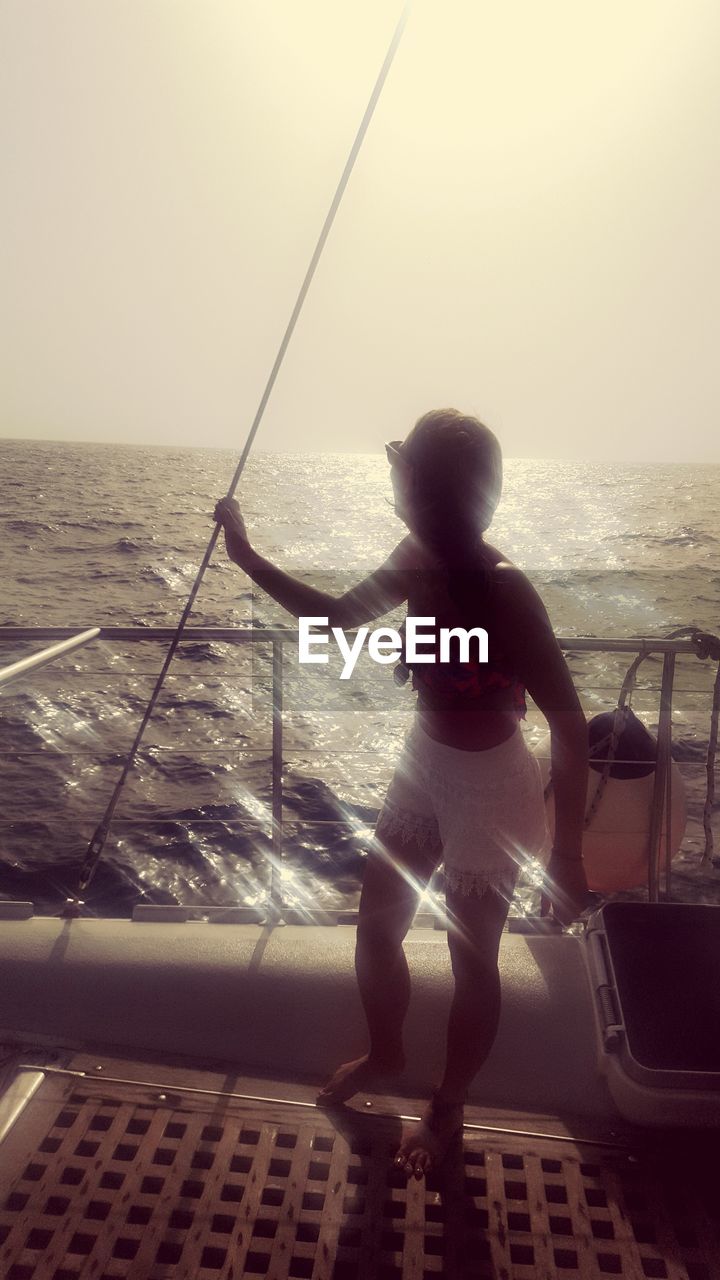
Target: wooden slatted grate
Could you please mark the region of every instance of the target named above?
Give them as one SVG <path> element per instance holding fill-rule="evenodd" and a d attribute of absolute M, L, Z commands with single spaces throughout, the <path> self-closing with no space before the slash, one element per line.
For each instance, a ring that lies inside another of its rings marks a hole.
<path fill-rule="evenodd" d="M 720 1273 L 720 1202 L 702 1163 L 654 1153 L 634 1155 L 544 1139 L 467 1132 L 442 1168 L 423 1181 L 409 1180 L 391 1164 L 401 1133 L 400 1121 L 350 1110 L 344 1119 L 312 1108 L 155 1092 L 139 1085 L 55 1075 L 47 1078 L 0 1149 L 3 1189 L 0 1213 L 0 1275 L 6 1280 L 237 1280 L 241 1277 L 309 1277 L 313 1280 L 427 1280 L 440 1275 L 495 1280 L 586 1280 L 617 1275 L 635 1280 L 715 1280 Z"/>

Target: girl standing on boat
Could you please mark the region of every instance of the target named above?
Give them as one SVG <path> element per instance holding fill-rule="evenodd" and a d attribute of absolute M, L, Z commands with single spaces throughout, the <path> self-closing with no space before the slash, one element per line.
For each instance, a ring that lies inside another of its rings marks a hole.
<path fill-rule="evenodd" d="M 548 835 L 539 765 L 526 746 L 520 726 L 527 690 L 550 724 L 556 817 L 555 837 L 544 884 L 556 917 L 565 925 L 580 913 L 588 895 L 581 850 L 587 779 L 587 729 L 583 711 L 542 601 L 526 576 L 483 539 L 502 491 L 502 459 L 496 436 L 476 419 L 449 408 L 424 414 L 405 439 L 387 445 L 397 513 L 410 531 L 382 567 L 340 598 L 317 590 L 280 570 L 253 549 L 236 500 L 221 499 L 215 507 L 230 558 L 295 617 L 322 616 L 341 629 L 359 627 L 408 601 L 408 616 L 436 619 L 436 627 L 484 628 L 488 636 L 488 661 L 423 662 L 412 667 L 417 711 L 381 810 L 363 874 L 354 962 L 371 1046 L 363 1058 L 340 1065 L 317 1097 L 325 1106 L 344 1101 L 360 1089 L 381 1085 L 404 1070 L 402 1028 L 410 997 L 410 975 L 402 945 L 425 887 L 443 863 L 454 994 L 449 1015 L 445 1072 L 418 1124 L 404 1137 L 394 1163 L 419 1178 L 442 1159 L 454 1134 L 461 1130 L 466 1092 L 494 1043 L 500 1015 L 499 942 L 520 869 L 528 857 L 544 852 Z"/>

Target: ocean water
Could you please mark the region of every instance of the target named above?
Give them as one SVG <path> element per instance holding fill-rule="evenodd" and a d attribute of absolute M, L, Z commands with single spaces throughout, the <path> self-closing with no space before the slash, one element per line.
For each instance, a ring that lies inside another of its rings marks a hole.
<path fill-rule="evenodd" d="M 1 441 L 3 588 L 0 624 L 8 626 L 175 625 L 211 534 L 214 501 L 225 492 L 238 456 L 230 451 Z M 85 896 L 88 910 L 100 916 L 128 915 L 137 902 L 215 904 L 262 901 L 270 878 L 271 646 L 187 641 L 181 647 L 121 798 L 102 859 Z M 535 460 L 507 460 L 504 496 L 488 539 L 528 572 L 545 601 L 558 636 L 658 636 L 685 625 L 720 630 L 720 466 L 639 466 Z M 106 806 L 164 657 L 165 644 L 103 641 L 95 643 L 8 687 L 2 696 L 0 854 L 0 896 L 31 898 L 39 911 L 56 911 L 76 888 L 87 845 Z M 325 666 L 300 666 L 292 644 L 284 657 L 285 846 L 282 873 L 284 898 L 299 909 L 356 907 L 371 829 L 413 710 L 414 695 L 392 681 L 392 670 L 362 658 L 351 680 L 339 681 L 340 657 Z M 378 565 L 405 532 L 391 509 L 387 464 L 378 455 L 258 454 L 250 459 L 238 496 L 257 547 L 281 566 L 328 590 L 344 590 Z M 689 820 L 671 884 L 674 899 L 718 902 L 720 859 L 703 863 L 701 822 L 714 664 L 679 657 L 673 715 L 673 754 L 686 782 Z M 220 539 L 189 624 L 228 626 L 295 625 L 228 560 Z M 613 707 L 629 657 L 569 654 L 570 667 L 588 716 Z M 656 728 L 661 663 L 649 658 L 641 667 L 632 706 L 652 731 Z M 537 888 L 529 879 L 520 885 L 512 913 L 531 911 L 537 906 Z M 546 731 L 540 714 L 531 705 L 524 729 L 534 746 Z M 2 665 L 40 645 L 3 643 Z M 717 803 L 713 822 L 720 853 Z"/>

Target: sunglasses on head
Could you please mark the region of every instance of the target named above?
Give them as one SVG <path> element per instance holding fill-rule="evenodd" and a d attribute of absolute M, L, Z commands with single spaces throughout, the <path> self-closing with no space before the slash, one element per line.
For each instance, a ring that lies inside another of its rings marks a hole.
<path fill-rule="evenodd" d="M 386 453 L 388 460 L 392 465 L 405 464 L 407 460 L 403 456 L 401 451 L 403 443 L 401 439 L 385 443 Z"/>

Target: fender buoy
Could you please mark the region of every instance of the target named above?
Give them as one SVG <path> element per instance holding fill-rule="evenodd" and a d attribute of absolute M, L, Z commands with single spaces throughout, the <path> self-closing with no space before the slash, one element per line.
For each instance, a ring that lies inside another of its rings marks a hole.
<path fill-rule="evenodd" d="M 612 729 L 613 713 L 603 713 L 589 722 L 588 734 L 591 757 L 587 793 L 586 814 L 601 788 L 602 793 L 583 838 L 583 853 L 589 890 L 597 892 L 612 892 L 637 888 L 648 882 L 648 843 L 655 772 L 656 740 L 630 710 L 615 753 L 618 763 L 613 765 L 602 789 L 603 768 L 607 760 L 607 748 L 596 758 L 592 758 L 592 747 L 600 739 L 607 738 Z M 681 844 L 687 819 L 685 786 L 677 764 L 673 760 L 670 771 L 671 793 L 671 856 L 676 857 Z M 534 748 L 545 788 L 551 778 L 550 739 L 549 733 Z M 554 794 L 552 789 L 546 800 L 548 823 L 553 836 L 555 815 Z M 660 847 L 660 866 L 664 865 L 666 842 L 666 814 L 664 805 Z"/>

